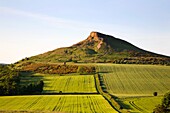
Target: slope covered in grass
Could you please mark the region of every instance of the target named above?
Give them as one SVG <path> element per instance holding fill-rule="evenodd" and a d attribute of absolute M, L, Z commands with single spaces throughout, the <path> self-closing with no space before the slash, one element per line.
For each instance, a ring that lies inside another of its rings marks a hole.
<path fill-rule="evenodd" d="M 21 64 L 27 62 L 48 62 L 52 63 L 65 62 L 105 62 L 124 63 L 129 63 L 148 64 L 164 64 L 169 65 L 170 63 L 170 57 L 150 52 L 142 49 L 124 40 L 117 38 L 113 36 L 104 34 L 97 32 L 91 32 L 89 36 L 84 40 L 72 46 L 68 47 L 58 48 L 54 50 L 50 51 L 28 58 L 23 59 L 15 64 Z"/>

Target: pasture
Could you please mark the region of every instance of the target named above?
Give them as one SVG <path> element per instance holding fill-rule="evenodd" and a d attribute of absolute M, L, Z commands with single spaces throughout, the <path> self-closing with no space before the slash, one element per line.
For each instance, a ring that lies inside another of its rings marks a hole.
<path fill-rule="evenodd" d="M 164 95 L 166 92 L 170 90 L 170 66 L 142 65 L 134 65 L 112 64 L 98 64 L 97 66 L 97 70 L 101 76 L 102 76 L 108 92 L 119 97 L 130 96 L 153 96 L 153 92 L 158 92 L 158 95 Z"/>
<path fill-rule="evenodd" d="M 33 95 L 31 96 L 1 96 L 0 99 L 0 112 L 23 111 L 22 112 L 26 111 L 27 112 L 49 112 L 56 111 L 54 112 L 73 113 L 117 113 L 104 98 L 100 95 Z"/>
<path fill-rule="evenodd" d="M 31 83 L 29 82 L 34 82 L 41 79 L 42 80 L 43 80 L 45 84 L 44 83 L 43 93 L 59 93 L 61 90 L 64 93 L 97 93 L 96 89 L 95 84 L 94 76 L 92 75 L 65 75 L 61 76 L 56 74 L 55 75 L 43 74 L 33 74 L 29 75 L 30 74 L 22 76 L 21 81 L 22 84 Z"/>

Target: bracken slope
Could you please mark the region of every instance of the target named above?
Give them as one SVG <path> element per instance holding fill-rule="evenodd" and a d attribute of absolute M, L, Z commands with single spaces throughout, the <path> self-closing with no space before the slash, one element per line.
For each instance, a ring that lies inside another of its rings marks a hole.
<path fill-rule="evenodd" d="M 125 63 L 132 64 L 163 64 L 169 65 L 170 63 L 170 57 L 158 54 L 141 49 L 128 42 L 121 39 L 116 38 L 112 36 L 104 34 L 97 32 L 91 32 L 89 36 L 84 40 L 80 42 L 69 47 L 60 48 L 41 54 L 28 58 L 23 59 L 16 63 L 23 62 L 21 63 L 30 62 L 46 62 L 50 63 L 67 62 L 103 62 L 120 63 L 127 64 Z"/>

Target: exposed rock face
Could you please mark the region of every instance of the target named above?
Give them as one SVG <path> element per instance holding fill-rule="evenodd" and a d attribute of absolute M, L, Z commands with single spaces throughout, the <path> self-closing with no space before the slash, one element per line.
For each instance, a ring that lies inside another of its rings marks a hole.
<path fill-rule="evenodd" d="M 101 49 L 100 48 L 103 42 L 103 37 L 99 37 L 101 36 L 101 33 L 95 32 L 91 32 L 89 37 L 86 39 L 91 42 L 94 41 L 98 43 L 97 48 L 97 49 Z"/>
<path fill-rule="evenodd" d="M 92 37 L 98 37 L 98 36 L 97 32 L 91 32 L 90 35 Z"/>
<path fill-rule="evenodd" d="M 100 34 L 102 33 L 95 32 L 91 32 L 89 37 L 86 39 L 89 40 L 99 41 L 103 40 L 103 36 L 102 38 Z"/>
<path fill-rule="evenodd" d="M 153 52 L 146 51 L 137 47 L 130 43 L 126 41 L 115 37 L 110 35 L 104 34 L 103 34 L 99 32 L 92 31 L 88 37 L 88 38 L 70 47 L 74 47 L 82 49 L 82 48 L 85 49 L 90 49 L 100 53 L 104 53 L 102 52 L 109 54 L 118 53 L 125 52 L 125 51 L 130 53 L 126 53 L 128 54 L 133 54 L 131 53 L 139 54 L 141 55 L 130 55 L 133 56 L 159 56 L 159 54 L 151 53 Z"/>
<path fill-rule="evenodd" d="M 99 50 L 103 42 L 102 39 L 97 46 L 97 47 Z"/>
<path fill-rule="evenodd" d="M 85 46 L 89 44 L 90 43 L 97 43 L 97 47 L 93 47 L 99 49 L 100 49 L 101 46 L 103 42 L 103 37 L 100 37 L 103 35 L 101 33 L 95 32 L 91 32 L 87 39 L 78 43 L 72 46 Z"/>

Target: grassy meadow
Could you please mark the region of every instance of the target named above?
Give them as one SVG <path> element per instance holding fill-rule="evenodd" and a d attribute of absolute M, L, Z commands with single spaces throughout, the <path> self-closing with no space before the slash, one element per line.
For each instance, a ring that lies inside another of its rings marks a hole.
<path fill-rule="evenodd" d="M 35 112 L 41 112 L 41 111 L 45 112 L 49 112 L 54 111 L 60 113 L 117 113 L 104 98 L 100 95 L 37 95 L 39 96 L 36 95 L 32 96 L 1 96 L 0 99 L 0 112 L 20 111 Z"/>

